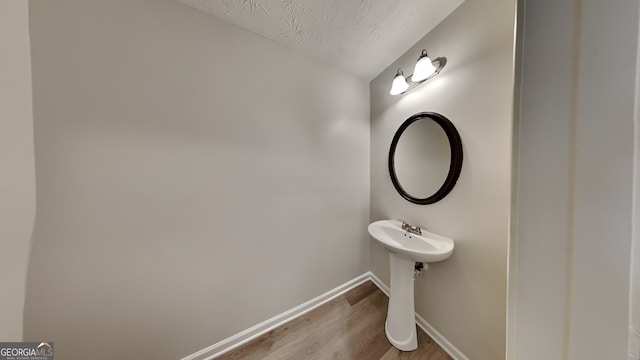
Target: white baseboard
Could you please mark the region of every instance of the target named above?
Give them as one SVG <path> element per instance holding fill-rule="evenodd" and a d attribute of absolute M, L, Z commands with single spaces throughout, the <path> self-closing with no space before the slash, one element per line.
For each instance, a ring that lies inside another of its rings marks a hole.
<path fill-rule="evenodd" d="M 270 331 L 275 328 L 300 316 L 314 309 L 371 279 L 372 273 L 368 272 L 317 297 L 298 306 L 271 318 L 261 323 L 188 356 L 180 360 L 211 360 L 240 346 Z"/>
<path fill-rule="evenodd" d="M 370 279 L 388 298 L 390 295 L 389 287 L 385 284 L 376 276 L 373 273 L 369 272 Z"/>
<path fill-rule="evenodd" d="M 389 297 L 389 288 L 377 277 L 372 272 L 368 272 L 319 296 L 296 307 L 273 317 L 261 323 L 199 351 L 181 359 L 182 360 L 212 360 L 219 356 L 245 344 L 254 339 L 318 307 L 360 285 L 370 280 L 384 293 Z M 446 352 L 455 360 L 470 360 L 465 355 L 421 317 L 420 315 L 416 314 L 416 324 L 426 333 Z"/>
<path fill-rule="evenodd" d="M 455 360 L 470 360 L 467 356 L 453 345 L 452 343 L 441 334 L 423 318 L 418 314 L 416 312 L 416 324 L 428 335 L 448 354 Z M 372 281 L 382 291 L 388 296 L 390 295 L 389 288 L 381 280 L 372 273 L 369 273 Z"/>
<path fill-rule="evenodd" d="M 423 318 L 418 314 L 416 312 L 416 322 L 419 327 L 427 334 L 448 354 L 455 360 L 470 360 L 467 356 L 458 349 L 447 339 L 441 334 Z"/>

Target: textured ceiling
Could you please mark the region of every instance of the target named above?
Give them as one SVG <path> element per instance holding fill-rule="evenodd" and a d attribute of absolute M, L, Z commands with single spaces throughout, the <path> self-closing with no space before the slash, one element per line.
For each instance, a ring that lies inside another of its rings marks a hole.
<path fill-rule="evenodd" d="M 367 80 L 371 80 L 431 30 L 465 0 L 177 0 L 179 1 L 268 38 L 283 45 L 310 55 L 338 68 Z"/>

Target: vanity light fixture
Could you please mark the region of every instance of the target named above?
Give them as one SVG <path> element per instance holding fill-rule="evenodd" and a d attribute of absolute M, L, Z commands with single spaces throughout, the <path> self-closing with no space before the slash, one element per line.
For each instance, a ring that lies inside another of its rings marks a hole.
<path fill-rule="evenodd" d="M 409 86 L 405 78 L 402 70 L 398 69 L 396 74 L 393 80 L 392 86 L 390 92 L 391 95 L 398 95 L 406 91 L 409 87 Z"/>
<path fill-rule="evenodd" d="M 413 74 L 405 78 L 403 71 L 399 68 L 394 78 L 390 92 L 391 95 L 399 95 L 409 91 L 426 81 L 436 76 L 446 64 L 446 58 L 442 57 L 438 57 L 432 61 L 429 57 L 426 50 L 424 48 L 415 66 Z M 409 85 L 407 80 L 411 80 L 412 85 Z"/>

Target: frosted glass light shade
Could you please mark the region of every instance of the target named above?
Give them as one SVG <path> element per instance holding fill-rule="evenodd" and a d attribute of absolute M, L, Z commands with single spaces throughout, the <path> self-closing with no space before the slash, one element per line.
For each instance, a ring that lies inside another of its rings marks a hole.
<path fill-rule="evenodd" d="M 425 80 L 436 72 L 436 69 L 433 64 L 431 60 L 428 56 L 426 50 L 423 50 L 421 55 L 416 64 L 413 75 L 412 75 L 411 79 L 413 82 L 417 82 Z"/>
<path fill-rule="evenodd" d="M 392 86 L 390 92 L 391 95 L 396 95 L 400 94 L 408 89 L 408 85 L 404 76 L 402 70 L 398 69 L 398 71 L 396 75 L 393 80 Z"/>

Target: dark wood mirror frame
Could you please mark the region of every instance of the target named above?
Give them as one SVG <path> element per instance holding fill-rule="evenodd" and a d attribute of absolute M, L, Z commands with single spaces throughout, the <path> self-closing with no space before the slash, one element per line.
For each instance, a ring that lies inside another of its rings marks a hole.
<path fill-rule="evenodd" d="M 399 127 L 394 136 L 390 147 L 388 163 L 390 177 L 394 186 L 401 196 L 410 202 L 422 205 L 431 204 L 441 200 L 452 190 L 456 183 L 461 172 L 463 157 L 463 152 L 461 139 L 459 134 L 452 122 L 442 115 L 434 112 L 422 112 L 411 116 Z M 394 158 L 397 145 L 400 138 L 404 131 L 413 123 L 423 119 L 429 119 L 434 121 L 442 127 L 448 137 L 451 153 L 451 158 L 448 175 L 440 188 L 431 196 L 424 198 L 415 197 L 408 193 L 401 185 L 397 177 L 395 170 Z"/>

